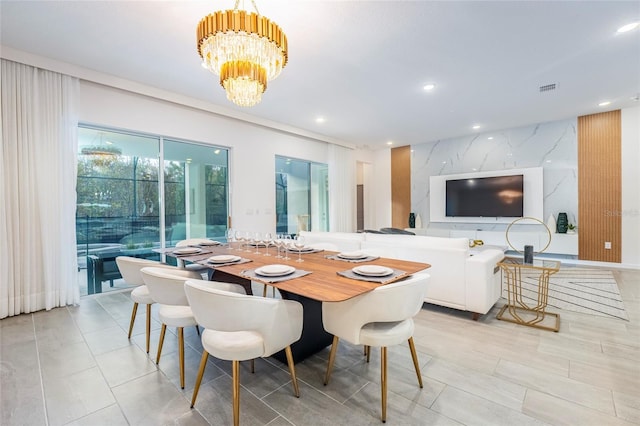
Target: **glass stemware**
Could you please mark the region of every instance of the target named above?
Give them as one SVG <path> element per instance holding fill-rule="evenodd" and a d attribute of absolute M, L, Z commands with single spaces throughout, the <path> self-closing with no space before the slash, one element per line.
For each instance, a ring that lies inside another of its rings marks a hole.
<path fill-rule="evenodd" d="M 295 239 L 294 244 L 298 252 L 298 260 L 295 261 L 298 262 L 304 262 L 304 261 L 301 257 L 302 249 L 304 248 L 305 244 L 305 240 L 303 236 L 299 235 L 297 235 Z"/>
<path fill-rule="evenodd" d="M 244 235 L 244 239 L 246 243 L 245 246 L 245 252 L 246 252 L 250 253 L 252 248 L 251 244 L 253 241 L 253 237 L 251 232 L 247 231 L 246 231 Z"/>
<path fill-rule="evenodd" d="M 233 250 L 232 244 L 235 233 L 235 232 L 232 228 L 228 228 L 226 233 L 227 245 L 227 249 L 229 250 Z"/>
<path fill-rule="evenodd" d="M 260 254 L 259 249 L 259 248 L 263 241 L 262 240 L 262 236 L 260 232 L 255 232 L 253 239 L 254 244 L 255 246 L 255 250 L 254 254 L 258 255 Z"/>
<path fill-rule="evenodd" d="M 277 254 L 275 257 L 280 259 L 284 257 L 280 254 L 280 250 L 283 246 L 283 239 L 282 234 L 276 234 L 276 236 L 274 240 L 273 240 L 275 245 L 277 248 Z"/>
<path fill-rule="evenodd" d="M 239 251 L 243 251 L 242 244 L 244 240 L 244 236 L 242 232 L 238 230 L 236 230 L 235 233 L 235 240 L 239 242 L 237 249 Z"/>
<path fill-rule="evenodd" d="M 263 235 L 263 241 L 265 244 L 265 252 L 264 256 L 271 256 L 269 253 L 269 247 L 272 243 L 273 245 L 273 238 L 271 233 L 269 232 L 268 232 Z"/>
<path fill-rule="evenodd" d="M 291 240 L 291 236 L 287 234 L 283 235 L 283 243 L 282 245 L 284 249 L 284 256 L 283 260 L 290 260 L 290 259 L 289 255 L 288 257 L 289 249 L 291 246 L 292 241 Z"/>

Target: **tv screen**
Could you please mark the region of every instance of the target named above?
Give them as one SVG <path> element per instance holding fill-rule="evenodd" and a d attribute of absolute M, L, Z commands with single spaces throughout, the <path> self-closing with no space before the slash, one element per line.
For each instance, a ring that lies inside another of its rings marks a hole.
<path fill-rule="evenodd" d="M 523 175 L 506 176 L 486 177 L 450 180 L 446 180 L 446 217 L 523 217 Z"/>

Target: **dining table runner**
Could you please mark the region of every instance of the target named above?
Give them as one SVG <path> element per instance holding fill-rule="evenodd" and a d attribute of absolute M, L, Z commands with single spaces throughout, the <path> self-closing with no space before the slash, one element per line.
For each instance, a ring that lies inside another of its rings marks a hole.
<path fill-rule="evenodd" d="M 269 283 L 275 283 L 297 278 L 305 276 L 312 273 L 309 271 L 296 269 L 293 273 L 282 276 L 268 276 L 258 275 L 255 271 L 255 269 L 250 269 L 248 270 L 243 270 L 241 275 L 249 279 Z"/>
<path fill-rule="evenodd" d="M 406 271 L 394 269 L 392 273 L 388 275 L 382 276 L 367 276 L 358 274 L 354 272 L 350 269 L 342 271 L 338 271 L 337 274 L 344 277 L 357 280 L 377 283 L 386 284 L 390 282 L 397 281 L 401 276 L 407 275 Z"/>

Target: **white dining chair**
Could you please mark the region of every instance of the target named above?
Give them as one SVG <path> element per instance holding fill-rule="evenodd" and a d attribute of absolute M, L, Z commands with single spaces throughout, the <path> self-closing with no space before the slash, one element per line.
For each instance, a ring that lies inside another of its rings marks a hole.
<path fill-rule="evenodd" d="M 184 282 L 189 279 L 202 279 L 201 275 L 196 272 L 178 268 L 170 270 L 165 268 L 147 267 L 141 270 L 142 277 L 149 290 L 150 296 L 159 304 L 158 317 L 162 325 L 161 330 L 156 360 L 156 364 L 159 364 L 167 326 L 176 327 L 178 334 L 179 365 L 180 371 L 180 385 L 184 390 L 184 327 L 194 326 L 198 325 L 193 315 L 184 291 Z"/>
<path fill-rule="evenodd" d="M 324 383 L 326 386 L 329 382 L 340 338 L 357 345 L 364 345 L 368 360 L 371 347 L 381 347 L 381 393 L 382 421 L 386 423 L 387 377 L 387 347 L 407 341 L 409 346 L 420 389 L 423 385 L 418 360 L 413 339 L 414 325 L 413 318 L 421 309 L 425 293 L 430 277 L 426 272 L 421 272 L 397 282 L 380 286 L 369 292 L 341 302 L 322 302 L 322 317 L 324 329 L 334 335 Z"/>
<path fill-rule="evenodd" d="M 283 349 L 285 351 L 295 396 L 300 397 L 293 358 L 290 345 L 298 340 L 302 334 L 303 314 L 303 306 L 295 301 L 266 298 L 244 295 L 214 288 L 201 281 L 187 280 L 184 285 L 186 294 L 196 320 L 205 328 L 201 336 L 203 352 L 191 404 L 192 409 L 195 404 L 209 354 L 219 359 L 232 361 L 232 377 L 233 413 L 234 425 L 239 425 L 240 390 L 239 361 L 250 360 L 260 357 L 267 357 Z"/>
<path fill-rule="evenodd" d="M 123 279 L 129 285 L 136 286 L 129 295 L 134 302 L 129 326 L 128 339 L 131 339 L 134 324 L 139 304 L 146 304 L 146 352 L 149 353 L 150 343 L 151 311 L 151 306 L 154 302 L 149 293 L 148 287 L 144 283 L 140 270 L 145 267 L 159 267 L 173 269 L 177 267 L 152 260 L 119 255 L 116 259 L 116 263 Z"/>

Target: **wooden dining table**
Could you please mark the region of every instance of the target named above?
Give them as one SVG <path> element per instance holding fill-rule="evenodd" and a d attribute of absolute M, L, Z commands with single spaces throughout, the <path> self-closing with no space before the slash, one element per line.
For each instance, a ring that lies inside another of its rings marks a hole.
<path fill-rule="evenodd" d="M 226 245 L 199 247 L 202 252 L 186 255 L 177 255 L 174 248 L 156 250 L 166 255 L 182 259 L 183 261 L 202 264 L 210 269 L 209 279 L 213 281 L 231 282 L 243 285 L 248 294 L 252 294 L 252 280 L 277 288 L 283 299 L 299 301 L 304 307 L 302 338 L 291 346 L 295 362 L 299 362 L 330 345 L 333 337 L 324 330 L 322 323 L 322 303 L 343 301 L 371 291 L 379 286 L 400 280 L 410 275 L 429 268 L 430 264 L 380 257 L 364 262 L 354 262 L 332 259 L 339 253 L 323 250 L 301 254 L 302 262 L 297 262 L 298 253 L 288 252 L 289 261 L 276 257 L 276 247 L 269 247 L 270 256 L 266 256 L 266 247 L 259 247 L 256 254 L 256 247 L 242 247 L 241 251 L 235 246 L 231 249 Z M 375 265 L 391 268 L 395 272 L 392 278 L 382 283 L 350 278 L 338 275 L 342 272 L 347 272 L 356 266 Z M 287 265 L 310 273 L 304 276 L 271 283 L 269 278 L 252 275 L 248 277 L 248 272 L 261 267 L 274 264 Z M 205 261 L 215 255 L 234 255 L 250 261 L 220 266 Z M 272 356 L 286 364 L 284 350 Z"/>

